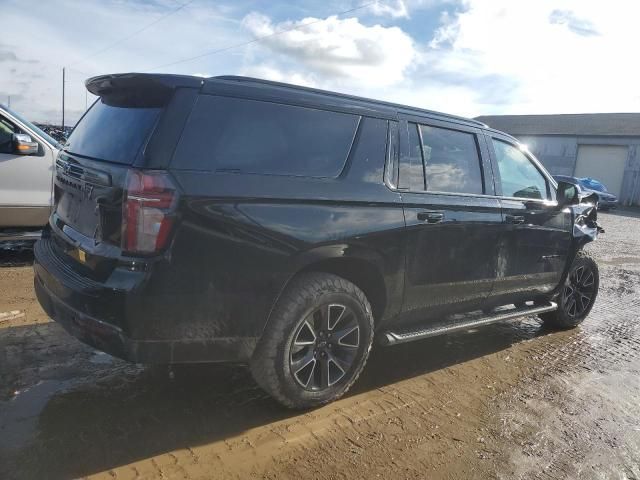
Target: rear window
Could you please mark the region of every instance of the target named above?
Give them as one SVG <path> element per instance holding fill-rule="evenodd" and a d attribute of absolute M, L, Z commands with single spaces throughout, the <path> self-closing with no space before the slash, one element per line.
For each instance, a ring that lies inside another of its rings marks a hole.
<path fill-rule="evenodd" d="M 71 153 L 102 160 L 123 164 L 132 164 L 141 148 L 151 132 L 160 114 L 161 108 L 124 107 L 108 105 L 101 97 L 90 109 L 75 127 L 67 142 L 65 149 Z"/>
<path fill-rule="evenodd" d="M 358 116 L 302 107 L 251 100 L 203 95 L 199 98 L 189 119 L 175 155 L 172 166 L 179 169 L 260 174 L 320 177 L 337 177 L 343 169 L 358 125 Z"/>

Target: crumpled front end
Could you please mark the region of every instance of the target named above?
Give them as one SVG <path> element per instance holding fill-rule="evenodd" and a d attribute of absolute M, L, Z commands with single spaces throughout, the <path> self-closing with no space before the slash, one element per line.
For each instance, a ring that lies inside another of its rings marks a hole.
<path fill-rule="evenodd" d="M 605 233 L 604 229 L 597 223 L 598 201 L 598 197 L 594 193 L 580 198 L 580 203 L 572 207 L 574 220 L 573 232 L 573 236 L 578 242 L 578 248 L 589 242 L 596 240 L 599 233 Z"/>

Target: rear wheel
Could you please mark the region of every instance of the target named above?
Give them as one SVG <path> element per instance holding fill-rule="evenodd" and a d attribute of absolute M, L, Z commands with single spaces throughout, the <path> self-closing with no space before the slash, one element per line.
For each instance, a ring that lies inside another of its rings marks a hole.
<path fill-rule="evenodd" d="M 304 408 L 313 407 L 335 400 L 344 394 L 356 380 L 365 365 L 373 339 L 373 319 L 369 302 L 363 292 L 351 282 L 335 275 L 323 273 L 310 273 L 299 275 L 285 291 L 275 308 L 269 325 L 257 347 L 251 363 L 251 369 L 256 382 L 268 393 L 281 403 L 290 408 Z"/>
<path fill-rule="evenodd" d="M 599 286 L 599 270 L 596 262 L 587 252 L 579 251 L 576 256 L 571 267 L 564 286 L 558 298 L 558 310 L 540 315 L 545 325 L 552 328 L 563 329 L 575 327 L 585 319 L 590 312 L 596 299 Z"/>

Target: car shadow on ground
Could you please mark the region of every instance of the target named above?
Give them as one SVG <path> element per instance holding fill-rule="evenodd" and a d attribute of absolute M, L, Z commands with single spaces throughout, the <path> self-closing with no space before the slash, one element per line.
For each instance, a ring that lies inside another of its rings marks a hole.
<path fill-rule="evenodd" d="M 18 329 L 48 329 L 46 334 L 54 344 L 54 350 L 43 348 L 34 361 L 38 364 L 60 362 L 49 371 L 56 373 L 8 402 L 0 402 L 0 429 L 5 437 L 0 452 L 0 463 L 8 469 L 6 478 L 74 478 L 104 471 L 171 451 L 226 440 L 249 429 L 300 416 L 305 412 L 285 410 L 261 391 L 244 368 L 203 365 L 188 365 L 175 368 L 175 376 L 171 380 L 166 367 L 136 367 L 104 355 L 96 362 L 94 352 L 71 339 L 55 324 L 20 326 L 0 333 L 0 347 L 3 337 L 28 335 L 42 342 L 42 333 L 18 331 Z M 348 396 L 353 396 L 505 349 L 513 344 L 545 333 L 538 321 L 528 319 L 523 322 L 490 325 L 478 331 L 466 331 L 394 347 L 374 349 L 366 369 Z"/>
<path fill-rule="evenodd" d="M 33 251 L 30 249 L 21 249 L 17 250 L 9 249 L 0 249 L 0 268 L 7 267 L 15 267 L 28 266 L 33 264 Z"/>

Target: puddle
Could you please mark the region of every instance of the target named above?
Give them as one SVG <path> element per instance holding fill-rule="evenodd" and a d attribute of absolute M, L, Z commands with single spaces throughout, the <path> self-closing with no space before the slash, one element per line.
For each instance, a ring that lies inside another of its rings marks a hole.
<path fill-rule="evenodd" d="M 0 479 L 100 477 L 177 478 L 309 478 L 324 480 L 339 478 L 613 478 L 640 479 L 640 322 L 640 266 L 636 253 L 640 247 L 640 220 L 602 215 L 607 234 L 588 248 L 602 261 L 600 294 L 591 315 L 579 329 L 550 333 L 534 318 L 475 329 L 386 349 L 374 348 L 365 371 L 347 396 L 336 403 L 312 411 L 292 412 L 282 409 L 255 385 L 247 370 L 200 365 L 177 366 L 170 378 L 165 367 L 134 366 L 83 345 L 53 323 L 0 326 L 0 395 L 7 400 L 0 402 Z M 2 306 L 0 312 L 25 310 L 29 321 L 41 314 L 33 296 L 31 267 L 2 269 L 0 291 L 13 301 Z M 34 385 L 14 394 L 17 385 Z"/>
<path fill-rule="evenodd" d="M 53 395 L 62 391 L 70 385 L 70 381 L 44 380 L 29 388 L 19 391 L 8 401 L 0 402 L 0 451 L 8 451 L 22 448 L 33 438 L 36 431 L 39 416 L 49 400 Z"/>
<path fill-rule="evenodd" d="M 114 357 L 104 352 L 96 351 L 92 357 L 89 360 L 91 363 L 101 365 L 109 365 L 113 364 L 116 360 Z"/>

